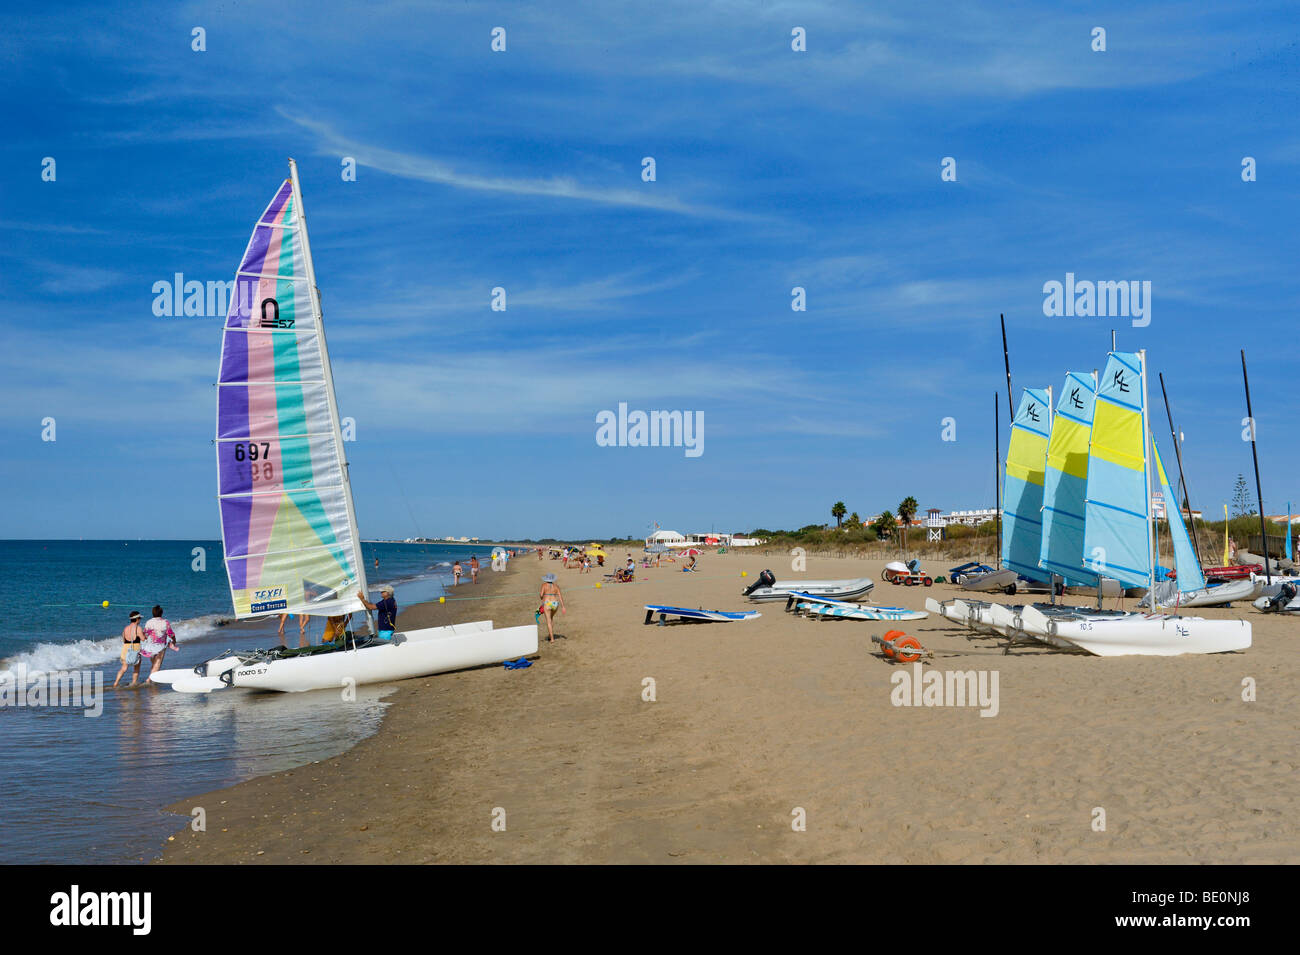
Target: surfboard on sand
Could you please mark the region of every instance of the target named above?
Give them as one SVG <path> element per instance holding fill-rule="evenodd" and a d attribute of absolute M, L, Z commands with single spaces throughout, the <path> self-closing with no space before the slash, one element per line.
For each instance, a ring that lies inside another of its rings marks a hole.
<path fill-rule="evenodd" d="M 646 615 L 644 623 L 651 624 L 655 615 L 659 614 L 659 624 L 664 625 L 668 617 L 674 617 L 683 620 L 708 621 L 719 621 L 724 622 L 750 620 L 760 617 L 762 613 L 755 611 L 733 612 L 655 605 L 645 605 Z"/>

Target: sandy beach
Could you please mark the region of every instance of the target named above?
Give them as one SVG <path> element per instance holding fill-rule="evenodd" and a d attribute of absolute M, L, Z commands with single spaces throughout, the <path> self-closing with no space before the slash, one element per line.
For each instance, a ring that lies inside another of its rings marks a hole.
<path fill-rule="evenodd" d="M 1203 615 L 1243 615 L 1253 624 L 1254 646 L 1244 653 L 1205 656 L 1101 658 L 1025 646 L 1003 655 L 992 637 L 976 637 L 938 617 L 897 625 L 794 619 L 779 602 L 751 606 L 739 593 L 766 566 L 783 576 L 875 578 L 872 602 L 923 609 L 925 597 L 952 597 L 953 587 L 907 588 L 882 582 L 881 562 L 810 557 L 804 575 L 784 573 L 789 557 L 734 551 L 700 558 L 700 574 L 682 574 L 676 564 L 639 570 L 635 584 L 616 584 L 525 555 L 452 600 L 403 609 L 400 625 L 409 628 L 490 617 L 503 626 L 532 620 L 540 574 L 557 573 L 570 611 L 556 620 L 564 639 L 542 644 L 533 667 L 518 672 L 494 667 L 403 682 L 378 734 L 333 759 L 181 801 L 175 811 L 206 808 L 207 832 L 181 831 L 165 848 L 162 863 L 1061 863 L 1282 863 L 1300 860 L 1300 826 L 1295 819 L 1300 650 L 1294 619 L 1259 614 L 1246 605 Z M 998 714 L 984 718 L 977 707 L 903 707 L 890 702 L 898 666 L 884 659 L 869 637 L 898 627 L 936 653 L 925 668 L 997 672 Z M 740 623 L 643 626 L 643 603 L 763 611 L 761 619 Z M 1242 701 L 1245 679 L 1256 681 L 1257 702 Z M 1105 812 L 1104 832 L 1093 828 L 1098 807 Z"/>

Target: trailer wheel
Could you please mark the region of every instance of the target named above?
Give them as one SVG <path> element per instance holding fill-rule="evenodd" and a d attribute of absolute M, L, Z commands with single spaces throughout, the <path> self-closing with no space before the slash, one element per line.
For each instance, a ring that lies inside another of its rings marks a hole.
<path fill-rule="evenodd" d="M 1017 592 L 1017 588 L 1014 583 L 1009 585 L 1005 589 L 1005 593 L 1008 595 L 1013 595 Z"/>
<path fill-rule="evenodd" d="M 904 637 L 905 633 L 899 630 L 892 630 L 887 632 L 881 639 L 881 645 L 884 655 L 888 658 L 895 659 L 895 652 L 894 645 L 897 640 Z"/>
<path fill-rule="evenodd" d="M 895 658 L 901 662 L 909 663 L 918 661 L 921 657 L 922 646 L 915 637 L 903 637 L 894 641 L 893 647 Z M 913 653 L 905 652 L 910 649 L 919 652 Z"/>
<path fill-rule="evenodd" d="M 923 583 L 925 587 L 930 587 L 933 583 L 933 579 L 927 576 L 923 578 Z"/>

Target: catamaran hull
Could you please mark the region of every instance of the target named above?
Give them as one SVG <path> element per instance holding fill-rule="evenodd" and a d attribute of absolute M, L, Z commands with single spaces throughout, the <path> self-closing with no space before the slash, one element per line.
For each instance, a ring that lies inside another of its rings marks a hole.
<path fill-rule="evenodd" d="M 192 681 L 198 678 L 217 677 L 241 664 L 241 657 L 232 655 L 212 659 L 192 668 L 181 668 L 160 670 L 150 675 L 150 681 L 157 684 L 173 686 L 179 683 Z"/>
<path fill-rule="evenodd" d="M 432 628 L 395 634 L 393 642 L 351 650 L 258 663 L 234 669 L 231 674 L 231 686 L 285 692 L 295 692 L 392 681 L 497 663 L 536 653 L 538 648 L 537 624 L 494 630 L 461 630 L 458 626 Z"/>
<path fill-rule="evenodd" d="M 1020 616 L 1023 622 L 1099 656 L 1145 655 L 1164 656 L 1229 652 L 1248 649 L 1251 645 L 1251 625 L 1245 621 L 1162 615 L 1127 614 L 1120 616 L 1071 615 L 1067 617 L 1048 617 L 1027 607 Z"/>
<path fill-rule="evenodd" d="M 270 691 L 297 692 L 394 681 L 486 665 L 535 654 L 538 648 L 537 624 L 492 630 L 490 621 L 465 624 L 400 632 L 389 642 L 352 649 L 243 663 L 236 657 L 209 661 L 204 679 L 185 669 L 155 675 L 155 682 L 170 683 L 177 690 L 208 692 L 219 682 L 227 686 Z M 233 659 L 236 664 L 222 671 L 221 665 Z"/>
<path fill-rule="evenodd" d="M 994 624 L 992 616 L 992 604 L 983 601 L 965 600 L 938 601 L 933 598 L 926 598 L 926 606 L 928 611 L 942 616 L 954 622 L 980 632 L 996 633 L 1000 632 Z"/>

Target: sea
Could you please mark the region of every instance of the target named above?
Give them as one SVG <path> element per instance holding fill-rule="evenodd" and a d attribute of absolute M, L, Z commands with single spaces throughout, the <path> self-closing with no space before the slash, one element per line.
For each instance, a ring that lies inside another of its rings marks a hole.
<path fill-rule="evenodd" d="M 358 687 L 356 703 L 342 705 L 337 691 L 290 694 L 219 691 L 207 695 L 179 693 L 155 686 L 110 689 L 120 663 L 121 633 L 133 609 L 149 619 L 153 605 L 161 605 L 181 648 L 167 653 L 163 667 L 191 666 L 223 651 L 276 645 L 275 624 L 257 629 L 235 626 L 220 541 L 145 540 L 89 541 L 0 541 L 0 605 L 11 607 L 10 623 L 0 633 L 0 863 L 140 863 L 156 859 L 168 837 L 191 823 L 191 817 L 166 812 L 164 806 L 260 775 L 282 771 L 338 755 L 379 728 L 391 687 Z M 491 545 L 436 543 L 362 543 L 372 601 L 380 584 L 393 583 L 399 608 L 434 599 L 451 590 L 451 563 L 477 555 L 488 573 Z M 38 692 L 52 674 L 77 675 L 85 691 L 70 705 L 53 705 Z M 290 646 L 297 645 L 298 622 L 292 618 L 285 627 Z M 322 620 L 312 619 L 308 638 L 319 643 Z M 102 678 L 102 694 L 92 691 L 96 673 Z"/>

